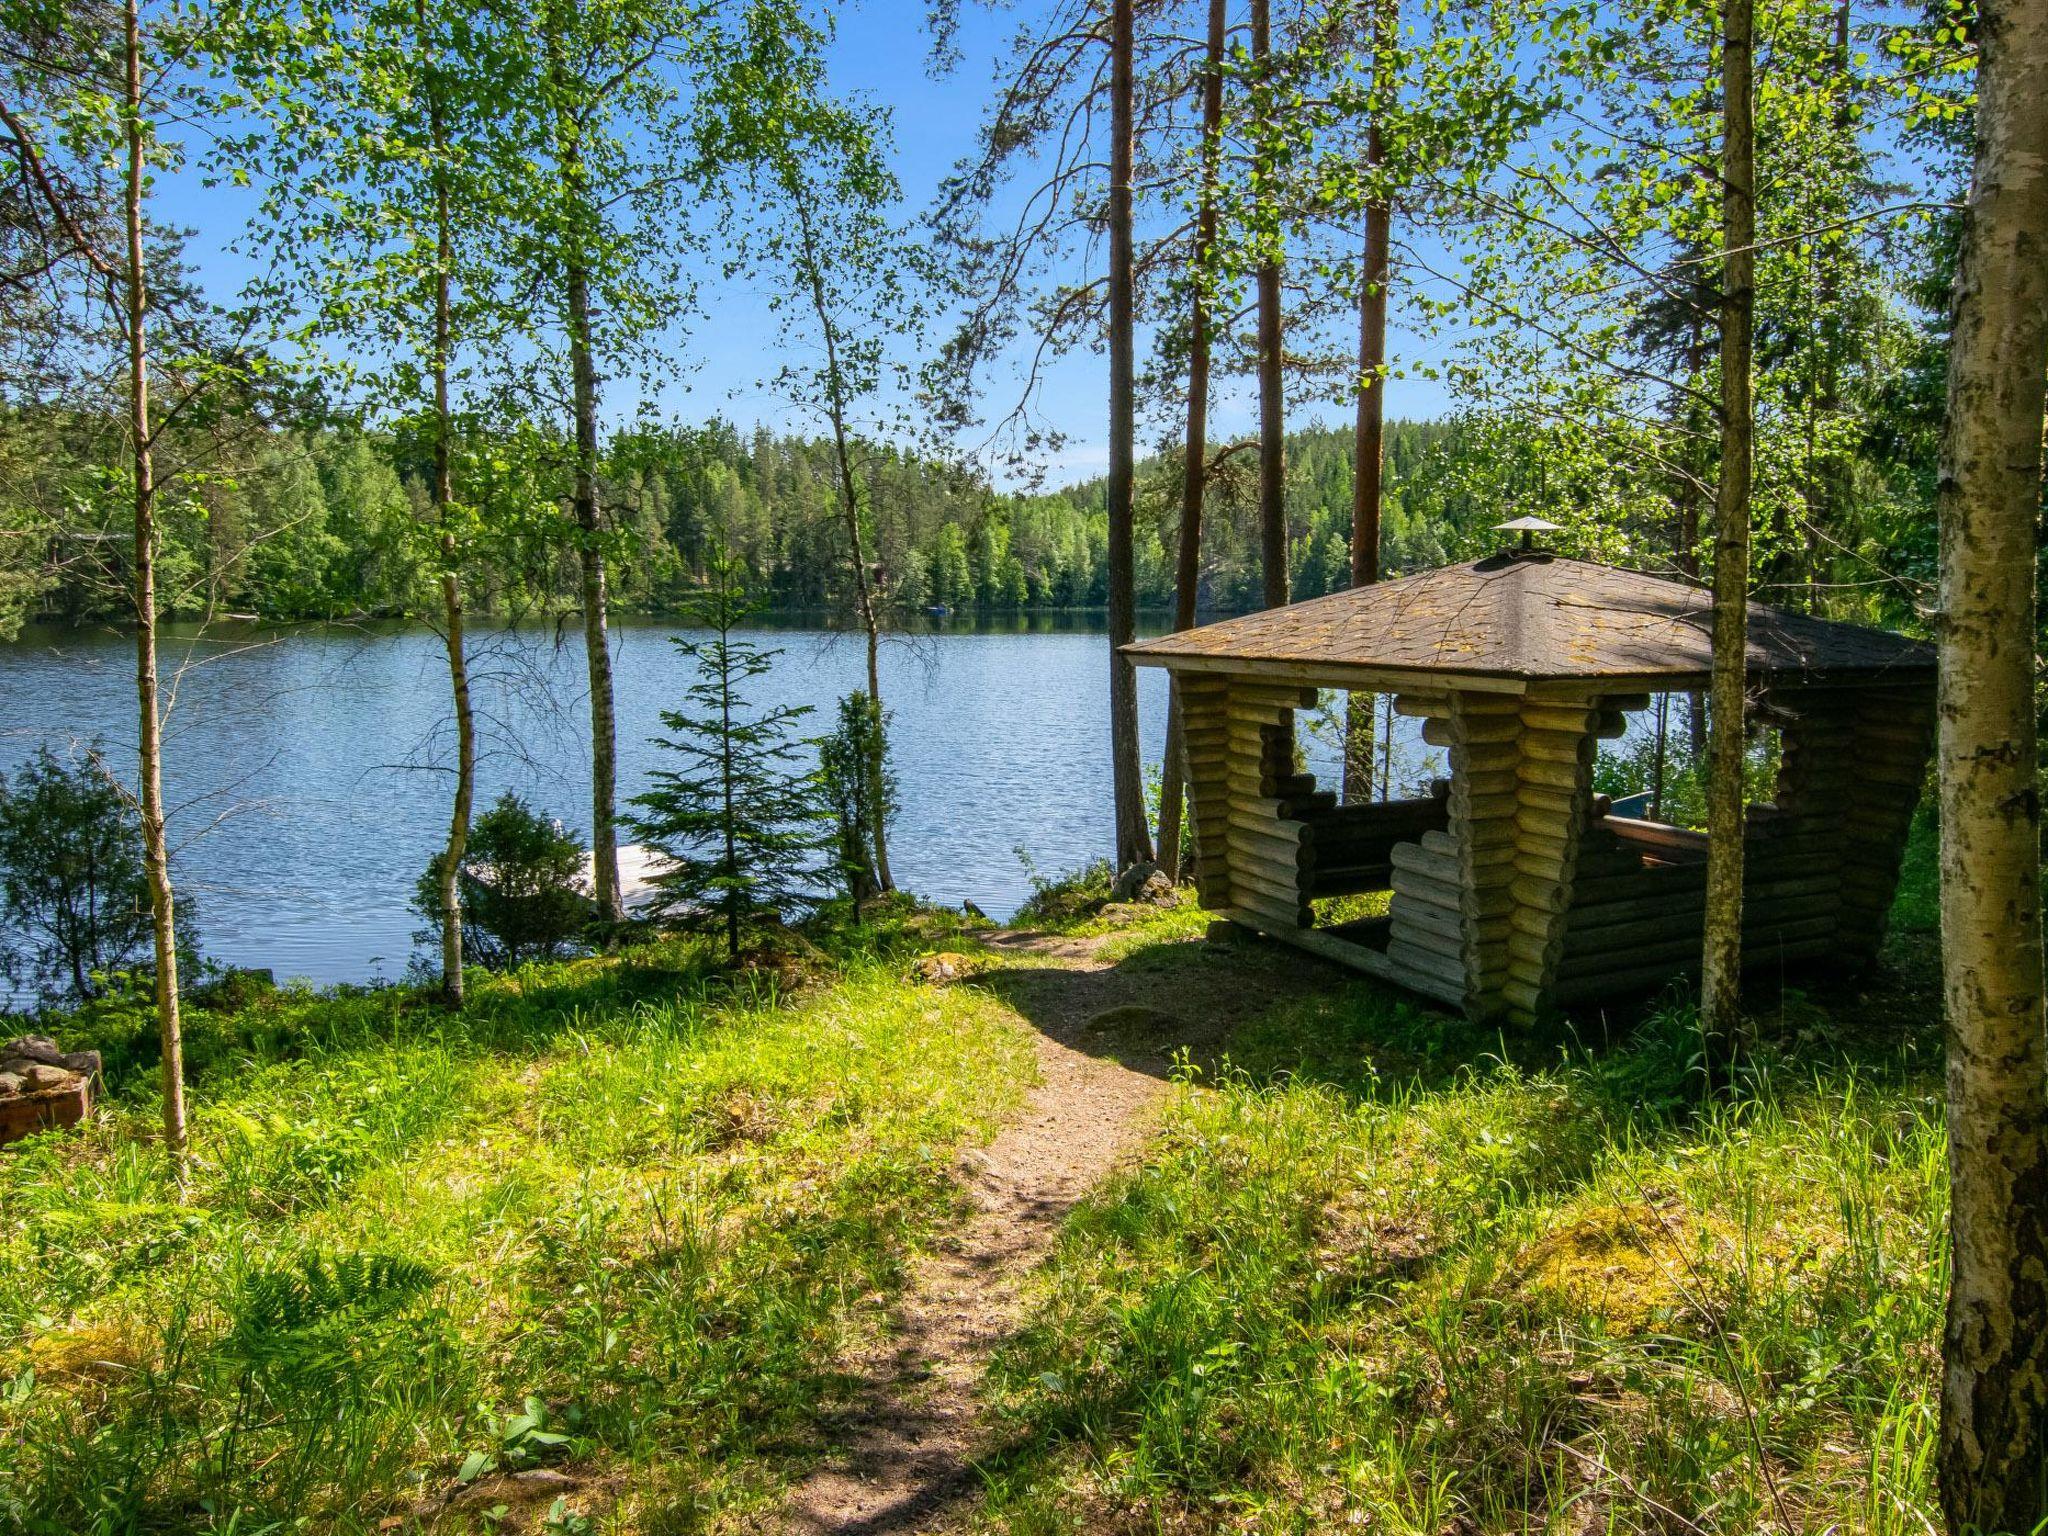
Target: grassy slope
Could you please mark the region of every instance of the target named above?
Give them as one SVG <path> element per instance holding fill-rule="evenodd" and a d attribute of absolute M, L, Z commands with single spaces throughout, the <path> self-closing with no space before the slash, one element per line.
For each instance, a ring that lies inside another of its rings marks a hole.
<path fill-rule="evenodd" d="M 38 1530 L 207 1529 L 235 1509 L 245 1530 L 297 1515 L 319 1530 L 364 1531 L 466 1490 L 439 1529 L 488 1528 L 491 1509 L 535 1490 L 505 1475 L 543 1460 L 572 1462 L 643 1530 L 689 1530 L 758 1499 L 804 1456 L 848 1337 L 870 1324 L 915 1243 L 954 1213 L 953 1149 L 998 1123 L 1031 1076 L 1024 1030 L 983 994 L 905 986 L 897 966 L 863 961 L 786 1007 L 767 994 L 719 997 L 656 954 L 624 967 L 578 963 L 495 983 L 457 1020 L 390 993 L 337 1000 L 281 996 L 236 1016 L 196 1018 L 195 1192 L 178 1205 L 145 1138 L 153 1105 L 138 1086 L 85 1139 L 54 1137 L 0 1161 L 0 1336 L 12 1341 L 0 1394 L 0 1521 Z M 371 1283 L 262 1326 L 266 1277 L 301 1270 L 308 1255 L 391 1254 L 430 1266 L 443 1282 L 412 1294 Z"/>
<path fill-rule="evenodd" d="M 1929 1531 L 1935 1528 L 1930 1455 L 1943 1272 L 1944 1154 L 1932 1001 L 1926 994 L 1931 844 L 1921 829 L 1900 900 L 1888 997 L 1824 1009 L 1793 995 L 1774 1007 L 1742 1081 L 1705 1093 L 1688 1015 L 1667 1009 L 1612 1048 L 1499 1038 L 1362 987 L 1300 1001 L 1248 1031 L 1175 1104 L 1153 1158 L 1076 1214 L 1050 1268 L 1039 1315 L 1003 1356 L 990 1395 L 1008 1435 L 992 1466 L 987 1525 L 1015 1532 L 1371 1530 L 1401 1532 Z"/>
<path fill-rule="evenodd" d="M 795 999 L 716 995 L 675 955 L 565 966 L 494 984 L 457 1020 L 393 994 L 279 998 L 193 1021 L 198 1182 L 190 1204 L 175 1204 L 148 1146 L 147 1054 L 121 1051 L 111 1118 L 0 1162 L 0 1526 L 80 1530 L 254 1528 L 294 1515 L 316 1530 L 491 1529 L 500 1503 L 541 1516 L 558 1490 L 505 1476 L 535 1463 L 574 1469 L 567 1509 L 611 1510 L 603 1530 L 743 1529 L 818 1444 L 845 1346 L 871 1328 L 915 1248 L 958 1212 L 950 1159 L 1016 1105 L 1030 1072 L 1027 1027 L 980 988 L 907 985 L 901 937 Z M 1703 1094 L 1684 1016 L 1655 1017 L 1619 1046 L 1501 1039 L 1359 984 L 1305 996 L 1250 1025 L 1176 1097 L 1153 1155 L 1072 1218 L 1031 1325 L 1004 1352 L 989 1395 L 1003 1448 L 989 1466 L 988 1526 L 1013 1530 L 1751 1531 L 1776 1518 L 1809 1530 L 1926 1530 L 1943 1216 L 1939 1089 L 1910 1008 L 1782 1007 L 1746 1079 Z M 1116 932 L 1103 957 L 1143 968 L 1164 1003 L 1190 1016 L 1220 959 L 1186 907 Z M 427 1289 L 330 1286 L 266 1334 L 264 1298 L 311 1255 L 399 1254 L 441 1277 Z M 1899 911 L 1902 954 L 1926 948 L 1925 848 L 1917 843 Z"/>

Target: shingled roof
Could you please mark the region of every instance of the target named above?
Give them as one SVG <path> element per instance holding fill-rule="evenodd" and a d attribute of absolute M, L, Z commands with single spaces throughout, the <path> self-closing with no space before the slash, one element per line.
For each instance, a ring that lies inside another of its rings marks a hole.
<path fill-rule="evenodd" d="M 1123 652 L 1138 663 L 1226 671 L 1231 663 L 1252 663 L 1255 670 L 1299 668 L 1320 672 L 1440 673 L 1535 682 L 1575 679 L 1667 680 L 1674 686 L 1705 682 L 1711 670 L 1711 610 L 1708 592 L 1679 581 L 1539 553 L 1497 555 L 1133 643 Z M 1806 617 L 1754 603 L 1749 606 L 1748 666 L 1758 678 L 1923 681 L 1936 663 L 1932 646 L 1889 632 Z"/>

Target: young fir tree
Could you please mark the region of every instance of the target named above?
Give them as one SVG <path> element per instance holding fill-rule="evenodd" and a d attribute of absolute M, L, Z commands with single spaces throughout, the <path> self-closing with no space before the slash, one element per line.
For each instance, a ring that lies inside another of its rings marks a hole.
<path fill-rule="evenodd" d="M 688 931 L 722 933 L 728 959 L 738 961 L 744 930 L 818 902 L 818 860 L 826 841 L 813 773 L 800 764 L 800 743 L 791 732 L 809 706 L 754 708 L 746 697 L 750 684 L 768 672 L 780 650 L 765 650 L 736 636 L 735 630 L 756 608 L 744 586 L 744 564 L 719 547 L 706 560 L 706 583 L 686 604 L 707 637 L 673 642 L 694 660 L 698 679 L 686 689 L 687 707 L 661 716 L 667 733 L 655 743 L 679 755 L 684 767 L 655 771 L 651 788 L 631 802 L 643 813 L 632 818 L 634 834 L 668 866 L 655 879 L 650 913 Z"/>

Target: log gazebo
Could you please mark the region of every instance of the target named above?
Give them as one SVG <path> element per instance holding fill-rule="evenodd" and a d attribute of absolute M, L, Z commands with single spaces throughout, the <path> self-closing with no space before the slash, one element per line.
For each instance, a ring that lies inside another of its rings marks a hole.
<path fill-rule="evenodd" d="M 1650 707 L 1651 694 L 1704 691 L 1710 682 L 1710 596 L 1694 585 L 1523 549 L 1126 645 L 1129 660 L 1170 670 L 1180 695 L 1200 899 L 1233 922 L 1411 989 L 1478 1018 L 1527 1022 L 1553 1008 L 1649 990 L 1697 966 L 1704 932 L 1706 835 L 1616 813 L 1592 788 L 1598 741 L 1624 735 L 1626 714 Z M 1745 851 L 1743 951 L 1748 965 L 1818 962 L 1853 972 L 1875 958 L 1932 744 L 1935 652 L 1919 640 L 1751 604 L 1748 653 L 1751 722 L 1783 733 L 1773 801 L 1749 807 Z M 1449 776 L 1419 798 L 1342 805 L 1297 766 L 1291 717 L 1326 689 L 1392 694 L 1395 714 L 1422 718 L 1422 739 L 1447 751 Z M 1391 892 L 1386 915 L 1319 928 L 1315 900 L 1378 890 Z"/>

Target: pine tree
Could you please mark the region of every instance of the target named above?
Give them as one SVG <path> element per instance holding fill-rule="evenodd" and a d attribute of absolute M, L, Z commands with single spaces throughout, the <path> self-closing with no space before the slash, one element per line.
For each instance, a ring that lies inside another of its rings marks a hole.
<path fill-rule="evenodd" d="M 685 605 L 708 637 L 673 641 L 696 663 L 697 679 L 686 691 L 686 709 L 661 714 L 666 733 L 655 744 L 680 755 L 685 767 L 655 771 L 652 787 L 631 802 L 643 812 L 632 819 L 633 832 L 667 866 L 654 878 L 649 913 L 689 932 L 722 933 L 728 960 L 739 961 L 745 931 L 815 904 L 819 900 L 817 859 L 826 844 L 814 773 L 799 764 L 800 745 L 791 732 L 809 706 L 754 708 L 745 697 L 752 682 L 768 673 L 781 650 L 765 650 L 737 636 L 738 627 L 757 609 L 744 585 L 744 563 L 720 545 L 706 558 L 706 583 Z"/>

